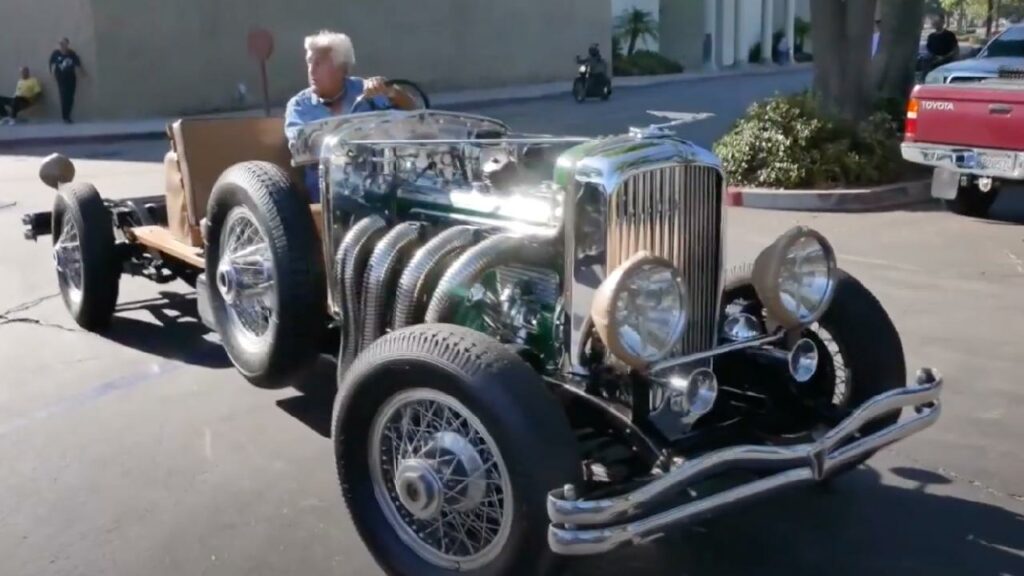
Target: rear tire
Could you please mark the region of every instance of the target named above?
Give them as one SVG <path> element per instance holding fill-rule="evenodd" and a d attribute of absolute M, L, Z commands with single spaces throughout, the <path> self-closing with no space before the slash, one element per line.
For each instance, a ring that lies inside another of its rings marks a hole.
<path fill-rule="evenodd" d="M 225 349 L 236 367 L 250 383 L 263 388 L 283 388 L 313 365 L 320 352 L 327 325 L 325 273 L 315 226 L 307 201 L 295 188 L 284 170 L 268 162 L 244 162 L 231 167 L 221 175 L 214 187 L 207 210 L 209 225 L 205 265 L 210 279 L 210 308 Z M 233 240 L 236 229 L 247 238 Z"/>
<path fill-rule="evenodd" d="M 975 184 L 964 186 L 960 186 L 954 199 L 950 200 L 944 200 L 945 206 L 951 211 L 960 215 L 981 218 L 987 217 L 991 207 L 998 196 L 998 189 L 993 189 L 988 192 L 982 192 Z"/>
<path fill-rule="evenodd" d="M 580 481 L 579 455 L 574 435 L 559 403 L 529 365 L 494 339 L 468 328 L 443 324 L 421 324 L 389 333 L 369 346 L 340 378 L 334 418 L 334 437 L 338 475 L 344 499 L 363 542 L 387 574 L 428 576 L 549 574 L 558 566 L 547 542 L 546 498 L 549 490 Z M 397 488 L 397 470 L 416 469 L 423 458 L 434 458 L 432 467 L 450 460 L 458 475 L 469 479 L 486 478 L 487 491 L 476 494 L 476 504 L 464 510 L 471 488 L 450 482 L 444 469 L 424 475 L 428 489 L 414 488 L 412 494 L 440 494 L 438 507 L 421 520 L 415 515 L 420 508 L 408 506 Z M 469 528 L 480 513 L 486 521 L 488 533 Z M 486 465 L 475 474 L 471 462 L 478 456 Z"/>
<path fill-rule="evenodd" d="M 57 263 L 60 292 L 65 305 L 75 322 L 85 330 L 99 332 L 109 328 L 117 302 L 121 269 L 121 262 L 116 249 L 111 215 L 95 187 L 86 183 L 74 183 L 61 188 L 56 197 L 52 217 L 54 256 Z"/>

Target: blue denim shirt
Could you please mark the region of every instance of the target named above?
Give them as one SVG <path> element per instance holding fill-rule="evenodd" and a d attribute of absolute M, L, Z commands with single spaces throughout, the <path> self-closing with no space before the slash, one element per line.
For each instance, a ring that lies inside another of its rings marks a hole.
<path fill-rule="evenodd" d="M 284 130 L 289 143 L 293 142 L 297 129 L 306 124 L 334 116 L 328 104 L 322 99 L 310 88 L 306 88 L 291 98 L 287 104 L 284 116 Z M 364 79 L 357 77 L 347 77 L 345 83 L 345 87 L 341 106 L 342 114 L 347 113 L 355 101 L 364 92 Z M 313 203 L 320 202 L 318 171 L 317 166 L 310 166 L 305 169 L 305 182 Z M 379 96 L 373 99 L 379 108 L 387 108 L 390 104 L 386 97 Z M 361 106 L 359 112 L 370 110 Z"/>

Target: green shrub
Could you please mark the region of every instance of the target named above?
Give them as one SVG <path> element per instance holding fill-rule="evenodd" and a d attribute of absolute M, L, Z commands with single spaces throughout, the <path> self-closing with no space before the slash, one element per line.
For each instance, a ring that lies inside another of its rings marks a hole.
<path fill-rule="evenodd" d="M 613 73 L 617 76 L 651 75 L 681 73 L 685 69 L 682 65 L 656 52 L 645 50 L 637 50 L 630 56 L 621 56 L 613 58 Z"/>
<path fill-rule="evenodd" d="M 730 131 L 714 145 L 714 150 L 721 160 L 733 184 L 769 188 L 829 188 L 847 186 L 867 186 L 893 182 L 899 175 L 900 159 L 899 138 L 893 118 L 883 112 L 877 112 L 859 125 L 852 125 L 823 112 L 810 91 L 792 95 L 775 97 L 752 105 Z"/>

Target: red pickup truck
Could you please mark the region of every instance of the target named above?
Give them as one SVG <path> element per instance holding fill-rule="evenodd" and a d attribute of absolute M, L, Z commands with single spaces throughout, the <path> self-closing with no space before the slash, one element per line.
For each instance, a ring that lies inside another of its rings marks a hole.
<path fill-rule="evenodd" d="M 935 167 L 931 188 L 932 196 L 943 200 L 953 212 L 973 216 L 985 216 L 1004 183 L 1024 180 L 1024 78 L 1020 71 L 1004 71 L 999 78 L 968 83 L 918 85 L 912 93 L 906 116 L 902 156 L 907 161 Z"/>

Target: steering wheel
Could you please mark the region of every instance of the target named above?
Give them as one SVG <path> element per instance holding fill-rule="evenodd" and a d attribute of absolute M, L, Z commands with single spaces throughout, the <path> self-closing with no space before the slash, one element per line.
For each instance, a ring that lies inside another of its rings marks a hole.
<path fill-rule="evenodd" d="M 401 87 L 406 93 L 416 101 L 417 109 L 430 109 L 430 103 L 429 99 L 424 91 L 412 81 L 401 79 L 393 79 L 385 81 L 385 86 L 390 86 Z M 353 103 L 348 112 L 353 113 L 357 111 L 360 106 L 367 106 L 372 111 L 386 110 L 394 107 L 389 104 L 386 106 L 380 106 L 374 98 L 367 98 L 366 94 L 361 94 Z"/>

